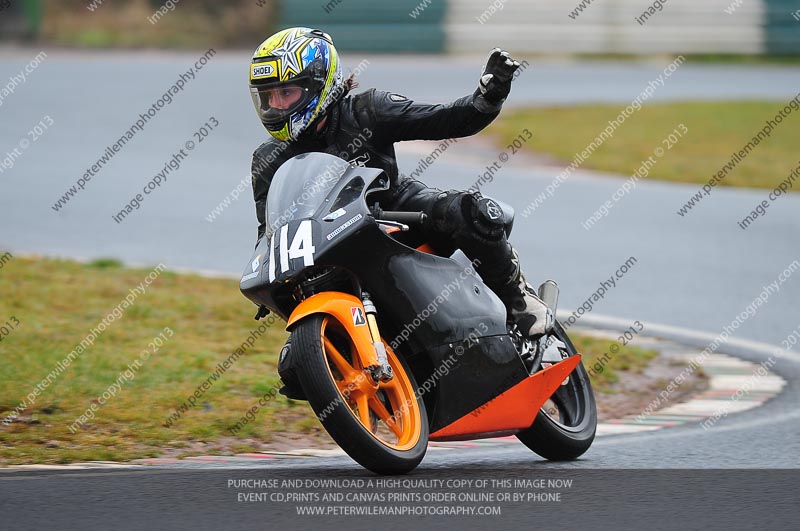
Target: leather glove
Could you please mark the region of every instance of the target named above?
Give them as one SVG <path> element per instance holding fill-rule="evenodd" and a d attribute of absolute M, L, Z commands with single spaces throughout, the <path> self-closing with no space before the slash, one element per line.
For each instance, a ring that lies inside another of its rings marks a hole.
<path fill-rule="evenodd" d="M 520 66 L 519 62 L 511 58 L 509 53 L 499 48 L 494 48 L 490 53 L 479 82 L 479 88 L 486 102 L 492 105 L 499 105 L 505 100 L 510 92 L 512 79 L 514 73 Z"/>

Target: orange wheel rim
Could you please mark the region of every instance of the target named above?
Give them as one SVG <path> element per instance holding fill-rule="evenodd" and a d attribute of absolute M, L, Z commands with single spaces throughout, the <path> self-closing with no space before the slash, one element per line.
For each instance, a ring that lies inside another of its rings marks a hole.
<path fill-rule="evenodd" d="M 361 366 L 360 358 L 357 354 L 355 344 L 342 326 L 330 316 L 326 316 L 323 320 L 321 328 L 323 351 L 329 372 L 339 391 L 341 397 L 354 416 L 373 437 L 383 444 L 396 450 L 409 450 L 417 444 L 421 435 L 421 417 L 413 386 L 405 370 L 390 347 L 383 341 L 394 377 L 391 381 L 376 384 L 367 370 Z"/>

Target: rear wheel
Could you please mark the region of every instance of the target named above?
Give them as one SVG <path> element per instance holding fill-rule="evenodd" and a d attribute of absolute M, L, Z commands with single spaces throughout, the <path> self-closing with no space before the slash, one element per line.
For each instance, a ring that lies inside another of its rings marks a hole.
<path fill-rule="evenodd" d="M 572 460 L 583 454 L 591 445 L 595 437 L 597 422 L 596 403 L 588 376 L 581 362 L 540 410 L 532 426 L 526 430 L 517 434 L 518 439 L 540 456 L 552 460 Z M 560 350 L 562 358 L 570 357 L 578 353 L 560 323 L 556 323 L 551 334 L 565 345 Z"/>
<path fill-rule="evenodd" d="M 394 378 L 388 382 L 375 383 L 368 370 L 361 366 L 355 344 L 342 324 L 331 315 L 317 314 L 302 319 L 293 332 L 293 348 L 297 347 L 299 367 L 302 372 L 300 381 L 309 403 L 326 430 L 347 454 L 364 467 L 378 474 L 402 474 L 413 470 L 425 456 L 428 439 L 428 420 L 422 399 L 415 395 L 416 385 L 413 375 L 403 360 L 395 354 L 384 341 Z"/>

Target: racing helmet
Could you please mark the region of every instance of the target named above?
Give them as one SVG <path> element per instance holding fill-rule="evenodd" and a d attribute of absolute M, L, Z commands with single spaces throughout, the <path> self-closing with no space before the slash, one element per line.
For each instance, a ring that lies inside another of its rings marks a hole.
<path fill-rule="evenodd" d="M 325 114 L 329 106 L 337 101 L 347 91 L 338 54 L 329 35 L 320 30 L 301 27 L 294 27 L 280 31 L 267 39 L 255 50 L 250 67 L 249 83 L 252 100 L 260 120 L 269 133 L 279 141 L 296 140 Z"/>

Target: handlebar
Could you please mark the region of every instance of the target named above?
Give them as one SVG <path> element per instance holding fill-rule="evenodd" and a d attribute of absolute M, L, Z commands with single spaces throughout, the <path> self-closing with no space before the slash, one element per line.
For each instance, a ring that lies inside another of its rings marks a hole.
<path fill-rule="evenodd" d="M 424 212 L 385 211 L 383 211 L 379 214 L 381 219 L 389 221 L 393 221 L 411 226 L 419 227 L 425 223 L 427 216 Z"/>
<path fill-rule="evenodd" d="M 370 210 L 377 221 L 384 221 L 397 223 L 411 227 L 422 227 L 427 220 L 427 215 L 423 212 L 393 211 L 386 211 L 379 207 L 381 206 L 376 202 Z"/>

